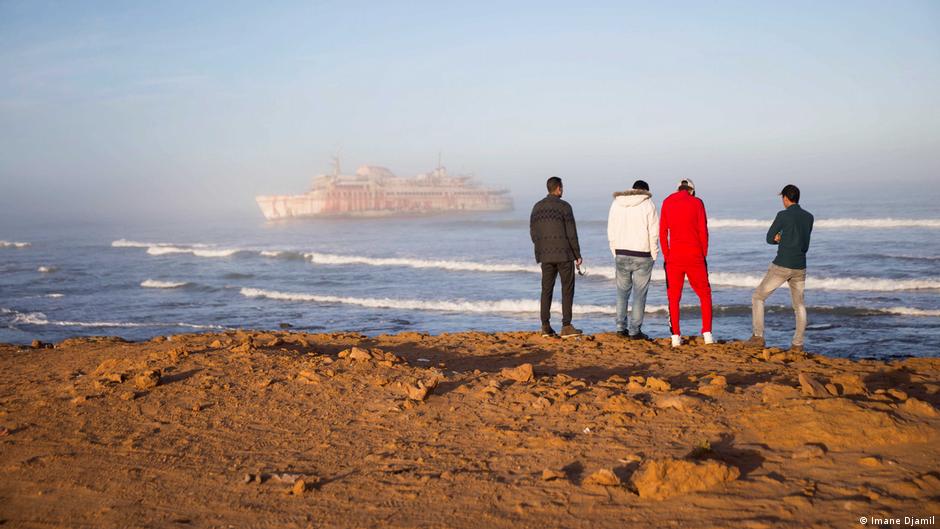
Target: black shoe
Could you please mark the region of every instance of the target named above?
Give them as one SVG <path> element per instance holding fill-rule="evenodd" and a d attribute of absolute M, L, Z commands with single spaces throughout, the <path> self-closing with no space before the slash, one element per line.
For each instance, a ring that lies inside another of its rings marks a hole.
<path fill-rule="evenodd" d="M 650 341 L 650 337 L 642 332 L 643 331 L 638 331 L 637 333 L 629 337 L 635 340 Z"/>
<path fill-rule="evenodd" d="M 553 337 L 557 336 L 557 334 L 551 326 L 547 324 L 543 325 L 542 324 L 541 335 L 543 337 Z"/>
<path fill-rule="evenodd" d="M 630 339 L 631 337 L 628 331 L 626 330 L 619 330 L 621 331 L 617 331 L 617 335 L 625 339 Z"/>

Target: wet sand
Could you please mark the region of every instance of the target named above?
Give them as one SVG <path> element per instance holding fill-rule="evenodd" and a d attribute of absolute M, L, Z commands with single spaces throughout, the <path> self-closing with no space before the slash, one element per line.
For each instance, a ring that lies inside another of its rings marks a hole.
<path fill-rule="evenodd" d="M 526 333 L 403 334 L 370 338 L 357 334 L 231 333 L 176 336 L 132 344 L 117 338 L 70 339 L 51 347 L 0 346 L 0 520 L 10 527 L 636 527 L 860 527 L 859 517 L 937 517 L 940 506 L 940 358 L 897 361 L 855 361 L 750 348 L 741 343 L 668 347 L 667 341 L 630 342 L 609 333 L 563 341 Z"/>

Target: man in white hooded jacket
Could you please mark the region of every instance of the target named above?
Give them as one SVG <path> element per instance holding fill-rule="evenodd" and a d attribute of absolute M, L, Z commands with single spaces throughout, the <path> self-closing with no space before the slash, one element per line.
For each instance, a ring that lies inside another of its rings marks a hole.
<path fill-rule="evenodd" d="M 655 206 L 652 202 L 648 184 L 642 180 L 637 180 L 633 185 L 633 189 L 613 194 L 614 199 L 609 212 L 607 232 L 610 249 L 616 261 L 617 305 L 617 317 L 616 322 L 618 334 L 626 338 L 649 340 L 649 337 L 642 332 L 641 327 L 643 322 L 648 289 L 654 262 L 658 255 L 659 219 Z M 633 294 L 633 304 L 629 324 L 627 320 L 627 308 L 631 290 Z"/>

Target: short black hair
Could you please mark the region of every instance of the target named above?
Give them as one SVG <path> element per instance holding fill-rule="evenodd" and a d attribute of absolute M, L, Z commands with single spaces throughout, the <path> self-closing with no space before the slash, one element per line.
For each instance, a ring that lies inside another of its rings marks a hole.
<path fill-rule="evenodd" d="M 798 187 L 791 184 L 789 184 L 784 187 L 780 193 L 780 195 L 786 197 L 790 201 L 794 203 L 799 203 L 800 197 L 800 191 Z"/>
<path fill-rule="evenodd" d="M 633 184 L 632 188 L 635 189 L 649 191 L 650 189 L 648 183 L 642 180 L 636 180 Z"/>
<path fill-rule="evenodd" d="M 560 187 L 562 187 L 562 179 L 556 176 L 553 176 L 548 179 L 546 183 L 547 188 L 549 193 L 552 193 Z"/>

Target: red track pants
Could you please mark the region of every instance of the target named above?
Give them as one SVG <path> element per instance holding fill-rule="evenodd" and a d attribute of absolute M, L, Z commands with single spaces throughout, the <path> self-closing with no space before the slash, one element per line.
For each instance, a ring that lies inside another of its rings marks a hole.
<path fill-rule="evenodd" d="M 706 262 L 702 260 L 689 262 L 676 262 L 670 261 L 664 265 L 665 269 L 671 331 L 673 335 L 681 335 L 680 326 L 680 303 L 685 277 L 687 276 L 691 287 L 699 298 L 701 306 L 702 322 L 702 333 L 712 331 L 712 304 L 711 291 Z"/>

